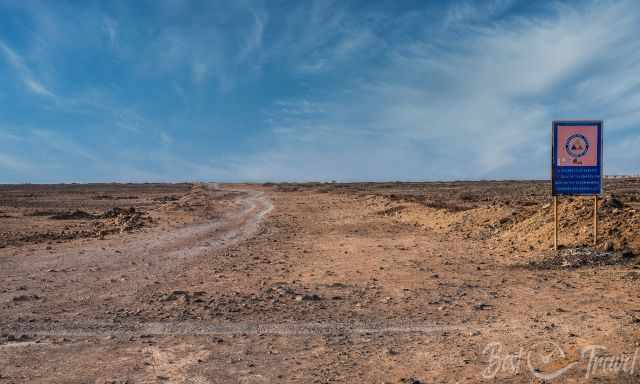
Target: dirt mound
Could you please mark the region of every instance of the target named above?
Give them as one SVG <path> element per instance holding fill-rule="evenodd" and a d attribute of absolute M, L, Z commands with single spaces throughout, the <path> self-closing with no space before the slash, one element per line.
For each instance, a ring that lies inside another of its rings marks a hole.
<path fill-rule="evenodd" d="M 81 210 L 76 210 L 72 212 L 66 212 L 60 213 L 50 216 L 50 219 L 57 220 L 105 220 L 105 222 L 96 225 L 96 233 L 113 232 L 130 232 L 136 229 L 143 227 L 148 219 L 143 213 L 139 212 L 134 208 L 122 208 L 116 207 L 110 209 L 99 215 L 95 215 Z"/>
<path fill-rule="evenodd" d="M 97 218 L 96 216 L 84 211 L 80 210 L 76 210 L 71 212 L 64 212 L 52 215 L 52 216 L 48 217 L 53 220 L 93 220 Z"/>
<path fill-rule="evenodd" d="M 119 208 L 120 207 L 116 207 L 111 209 L 110 209 L 99 216 L 100 218 L 104 219 L 115 218 L 121 216 L 128 216 L 135 215 L 136 213 L 136 209 L 132 207 L 127 209 Z"/>
<path fill-rule="evenodd" d="M 132 232 L 144 227 L 151 219 L 147 215 L 142 212 L 137 211 L 134 207 L 124 208 L 114 207 L 101 214 L 93 214 L 80 210 L 58 213 L 48 218 L 55 220 L 93 220 L 92 227 L 88 229 L 64 230 L 60 232 L 50 232 L 26 235 L 20 238 L 25 242 L 35 242 L 69 240 L 79 238 L 95 237 L 100 238 L 110 234 Z"/>
<path fill-rule="evenodd" d="M 176 196 L 160 196 L 162 197 L 157 197 L 153 199 L 153 201 L 158 202 L 164 203 L 177 201 L 180 199 Z"/>
<path fill-rule="evenodd" d="M 476 208 L 476 206 L 472 204 L 467 204 L 471 200 L 466 199 L 461 202 L 451 201 L 447 199 L 433 198 L 426 196 L 419 195 L 415 196 L 410 195 L 408 196 L 395 194 L 391 194 L 386 197 L 393 201 L 407 201 L 421 204 L 426 207 L 447 211 L 452 213 L 455 212 L 460 212 Z"/>
<path fill-rule="evenodd" d="M 139 229 L 145 226 L 147 222 L 151 221 L 150 217 L 132 207 L 124 209 L 116 207 L 109 210 L 100 216 L 101 219 L 105 219 L 106 221 L 104 226 L 111 229 L 111 232 L 118 232 L 122 233 L 129 232 Z"/>
<path fill-rule="evenodd" d="M 98 200 L 136 200 L 140 198 L 137 196 L 132 195 L 128 196 L 114 196 L 107 194 L 101 194 L 93 197 L 93 199 Z"/>
<path fill-rule="evenodd" d="M 33 244 L 38 243 L 67 241 L 82 238 L 87 238 L 96 237 L 96 232 L 93 230 L 64 230 L 62 231 L 51 231 L 31 233 L 13 235 L 4 233 L 0 235 L 0 245 L 3 241 L 7 242 L 1 245 L 14 245 L 22 243 L 28 243 Z M 9 239 L 2 239 L 5 237 L 9 237 Z"/>
<path fill-rule="evenodd" d="M 194 211 L 201 208 L 206 206 L 210 198 L 210 196 L 206 189 L 206 187 L 202 185 L 194 185 L 189 193 L 186 194 L 180 198 L 171 202 L 172 206 L 177 209 L 185 211 Z"/>
<path fill-rule="evenodd" d="M 399 213 L 408 208 L 405 206 L 399 205 L 401 206 L 396 206 L 382 210 L 378 211 L 377 214 L 383 216 L 395 216 L 399 215 Z"/>
<path fill-rule="evenodd" d="M 394 194 L 385 195 L 367 199 L 370 208 L 378 215 L 385 216 L 440 232 L 461 234 L 466 238 L 481 240 L 491 239 L 497 241 L 510 252 L 516 251 L 549 250 L 553 245 L 553 208 L 548 198 L 541 201 L 537 198 L 512 200 L 507 199 L 486 201 L 474 200 L 475 207 L 468 205 L 467 201 L 460 200 L 459 196 L 452 196 L 450 200 L 434 201 L 426 196 L 402 196 Z M 640 206 L 627 196 L 623 198 L 611 194 L 598 202 L 598 242 L 596 249 L 609 252 L 622 250 L 629 248 L 640 252 Z M 593 198 L 560 198 L 558 206 L 559 222 L 559 244 L 569 247 L 593 246 Z"/>
<path fill-rule="evenodd" d="M 599 203 L 598 210 L 599 240 L 596 249 L 607 251 L 622 250 L 626 248 L 640 249 L 640 236 L 638 232 L 640 225 L 640 215 L 637 210 L 624 204 L 619 200 L 613 197 L 608 197 Z M 514 219 L 512 224 L 499 233 L 499 239 L 521 246 L 541 247 L 546 248 L 552 246 L 554 226 L 552 206 L 547 204 L 526 215 L 522 215 Z M 559 201 L 559 243 L 569 246 L 577 246 L 591 244 L 593 240 L 593 203 L 591 199 L 570 198 Z"/>
<path fill-rule="evenodd" d="M 86 238 L 102 238 L 106 235 L 133 231 L 142 227 L 149 227 L 156 224 L 171 225 L 188 222 L 195 216 L 192 212 L 169 212 L 163 203 L 182 196 L 191 190 L 192 184 L 113 184 L 105 184 L 27 185 L 0 186 L 0 248 L 45 243 L 51 245 Z"/>
<path fill-rule="evenodd" d="M 51 216 L 56 215 L 62 213 L 58 211 L 48 210 L 35 210 L 35 211 L 24 213 L 24 216 L 29 217 L 38 217 Z"/>

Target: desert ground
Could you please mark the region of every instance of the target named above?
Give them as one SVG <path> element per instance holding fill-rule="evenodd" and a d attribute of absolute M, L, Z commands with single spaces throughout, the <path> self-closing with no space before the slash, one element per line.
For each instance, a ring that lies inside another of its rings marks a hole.
<path fill-rule="evenodd" d="M 385 183 L 227 184 L 203 183 L 166 184 L 0 185 L 0 383 L 466 383 L 489 382 L 514 383 L 634 383 L 640 381 L 640 220 L 640 178 L 617 178 L 606 180 L 605 195 L 599 201 L 599 240 L 592 246 L 592 199 L 560 198 L 560 250 L 553 251 L 553 221 L 549 182 L 537 181 Z"/>

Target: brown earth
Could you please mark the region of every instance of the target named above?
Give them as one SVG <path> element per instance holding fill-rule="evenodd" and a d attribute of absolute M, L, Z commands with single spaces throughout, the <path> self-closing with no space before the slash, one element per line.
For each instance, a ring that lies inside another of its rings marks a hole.
<path fill-rule="evenodd" d="M 591 249 L 591 200 L 561 198 L 561 251 L 552 252 L 552 220 L 547 182 L 492 182 L 230 185 L 128 185 L 0 186 L 0 383 L 312 383 L 373 382 L 377 383 L 522 382 L 638 382 L 640 363 L 632 364 L 640 343 L 639 240 L 640 179 L 615 179 L 607 181 L 607 195 L 600 203 L 600 243 Z"/>

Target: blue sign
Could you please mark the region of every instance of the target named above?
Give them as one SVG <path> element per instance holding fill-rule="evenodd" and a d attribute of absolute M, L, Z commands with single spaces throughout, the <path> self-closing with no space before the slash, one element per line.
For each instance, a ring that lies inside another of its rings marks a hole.
<path fill-rule="evenodd" d="M 603 174 L 602 157 L 603 150 L 602 141 L 602 131 L 603 125 L 602 121 L 554 121 L 552 125 L 552 162 L 551 166 L 552 184 L 552 195 L 602 195 L 602 179 Z"/>

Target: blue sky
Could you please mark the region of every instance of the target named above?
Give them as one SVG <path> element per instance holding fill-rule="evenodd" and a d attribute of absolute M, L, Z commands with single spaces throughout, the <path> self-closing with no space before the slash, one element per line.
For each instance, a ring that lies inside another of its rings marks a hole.
<path fill-rule="evenodd" d="M 221 180 L 229 181 L 304 180 L 396 180 L 548 178 L 550 124 L 553 119 L 592 118 L 605 120 L 605 167 L 607 174 L 640 173 L 640 3 L 633 1 L 579 1 L 559 2 L 505 1 L 218 1 L 24 1 L 0 0 L 0 183 L 55 182 Z"/>

